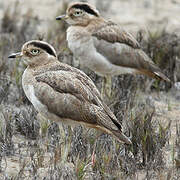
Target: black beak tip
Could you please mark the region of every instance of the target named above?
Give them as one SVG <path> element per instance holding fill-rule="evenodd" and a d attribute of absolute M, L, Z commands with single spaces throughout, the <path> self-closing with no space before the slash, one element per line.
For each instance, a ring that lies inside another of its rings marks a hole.
<path fill-rule="evenodd" d="M 7 57 L 9 58 L 16 58 L 16 55 L 14 54 L 12 54 Z"/>
<path fill-rule="evenodd" d="M 57 19 L 55 20 L 59 20 L 63 19 L 59 16 L 55 18 Z"/>

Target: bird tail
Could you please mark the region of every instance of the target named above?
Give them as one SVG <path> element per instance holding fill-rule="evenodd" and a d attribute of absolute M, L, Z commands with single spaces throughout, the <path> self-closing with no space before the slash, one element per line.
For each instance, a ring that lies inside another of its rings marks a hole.
<path fill-rule="evenodd" d="M 121 132 L 119 131 L 112 131 L 114 136 L 115 136 L 118 141 L 123 142 L 127 144 L 132 144 L 132 143 L 130 139 L 131 138 L 129 138 Z"/>
<path fill-rule="evenodd" d="M 136 56 L 137 54 L 138 62 L 138 68 L 135 69 L 137 69 L 136 73 L 139 74 L 143 74 L 148 76 L 154 78 L 162 80 L 169 82 L 170 82 L 170 79 L 164 75 L 159 67 L 150 59 L 144 51 L 140 50 L 138 50 Z"/>
<path fill-rule="evenodd" d="M 137 74 L 143 74 L 153 78 L 163 80 L 169 82 L 171 82 L 169 78 L 165 76 L 162 72 L 158 71 L 158 70 L 150 72 L 150 71 L 143 70 L 139 70 L 138 72 L 137 70 Z"/>
<path fill-rule="evenodd" d="M 166 77 L 163 73 L 159 72 L 154 72 L 155 76 L 155 78 L 161 79 L 168 82 L 171 82 L 169 78 Z"/>
<path fill-rule="evenodd" d="M 98 126 L 96 126 L 96 128 L 107 133 L 108 134 L 109 134 L 115 137 L 118 141 L 123 142 L 127 144 L 132 144 L 131 140 L 125 135 L 122 133 L 121 128 L 121 124 L 120 124 L 115 120 L 117 119 L 112 119 L 116 117 L 114 116 L 109 116 L 109 113 L 107 114 L 103 112 L 99 111 L 98 110 L 97 114 L 99 121 Z M 108 110 L 107 108 L 106 106 L 106 110 Z"/>

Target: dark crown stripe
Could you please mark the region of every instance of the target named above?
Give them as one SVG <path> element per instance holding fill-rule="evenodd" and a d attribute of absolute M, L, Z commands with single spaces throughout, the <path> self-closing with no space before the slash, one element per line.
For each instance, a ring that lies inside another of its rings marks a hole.
<path fill-rule="evenodd" d="M 30 44 L 34 46 L 42 49 L 46 51 L 47 53 L 56 57 L 56 55 L 51 47 L 46 44 L 38 42 L 31 42 Z"/>
<path fill-rule="evenodd" d="M 98 17 L 98 14 L 87 5 L 85 4 L 76 4 L 71 7 L 74 8 L 75 8 L 83 10 L 88 13 L 94 15 Z"/>

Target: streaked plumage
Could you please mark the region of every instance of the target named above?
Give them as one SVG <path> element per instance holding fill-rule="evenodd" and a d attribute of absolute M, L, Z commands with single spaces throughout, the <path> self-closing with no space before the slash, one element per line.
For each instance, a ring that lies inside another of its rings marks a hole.
<path fill-rule="evenodd" d="M 87 3 L 81 2 L 77 2 L 69 5 L 66 12 L 66 15 L 55 18 L 58 20 L 62 19 L 66 21 L 70 26 L 67 30 L 67 41 L 69 47 L 73 53 L 73 55 L 79 59 L 81 64 L 89 68 L 94 71 L 98 74 L 102 76 L 110 76 L 128 73 L 139 74 L 145 74 L 151 77 L 159 78 L 164 80 L 169 82 L 169 80 L 161 71 L 159 67 L 155 65 L 151 59 L 144 53 L 139 44 L 133 36 L 124 30 L 119 26 L 113 22 L 103 19 L 100 15 L 96 8 L 91 5 Z"/>
<path fill-rule="evenodd" d="M 28 65 L 26 69 L 23 74 L 22 81 L 23 88 L 25 93 L 27 97 L 31 102 L 37 111 L 44 117 L 57 122 L 61 122 L 66 123 L 72 125 L 77 123 L 106 132 L 116 137 L 120 141 L 130 144 L 132 142 L 121 132 L 121 125 L 111 111 L 102 100 L 98 91 L 95 85 L 87 75 L 81 71 L 66 64 L 62 63 L 57 60 L 56 53 L 53 47 L 46 43 L 42 41 L 37 41 L 33 40 L 28 42 L 23 45 L 21 53 L 18 53 L 10 55 L 9 58 L 13 58 L 17 57 L 22 56 L 24 60 Z"/>

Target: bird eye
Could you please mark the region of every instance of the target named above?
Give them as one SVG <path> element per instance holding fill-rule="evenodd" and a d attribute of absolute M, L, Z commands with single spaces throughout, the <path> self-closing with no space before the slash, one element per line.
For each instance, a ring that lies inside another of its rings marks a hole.
<path fill-rule="evenodd" d="M 31 52 L 32 55 L 37 55 L 40 51 L 37 49 L 32 49 Z"/>
<path fill-rule="evenodd" d="M 82 15 L 82 11 L 76 11 L 74 14 L 74 16 L 81 16 Z"/>

